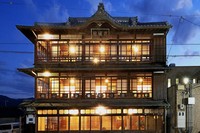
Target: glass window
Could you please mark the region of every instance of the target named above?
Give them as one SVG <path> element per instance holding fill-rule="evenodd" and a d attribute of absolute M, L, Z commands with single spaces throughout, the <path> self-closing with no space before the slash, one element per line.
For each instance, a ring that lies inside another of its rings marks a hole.
<path fill-rule="evenodd" d="M 38 131 L 47 131 L 47 117 L 38 117 L 38 126 L 37 124 L 38 128 Z"/>
<path fill-rule="evenodd" d="M 168 87 L 171 87 L 171 80 L 172 79 L 168 78 Z"/>
<path fill-rule="evenodd" d="M 81 116 L 81 130 L 90 130 L 90 116 Z"/>
<path fill-rule="evenodd" d="M 56 98 L 58 96 L 59 92 L 59 79 L 57 78 L 50 78 L 50 90 L 51 96 L 52 98 Z"/>
<path fill-rule="evenodd" d="M 48 98 L 48 94 L 49 86 L 48 78 L 37 78 L 37 83 L 36 87 L 37 93 L 36 91 L 37 95 L 36 93 L 36 98 L 45 98 L 43 99 Z"/>
<path fill-rule="evenodd" d="M 58 117 L 48 117 L 47 119 L 49 120 L 47 120 L 48 122 L 47 126 L 48 124 L 48 131 L 57 131 L 58 129 Z"/>
<path fill-rule="evenodd" d="M 79 130 L 79 116 L 70 116 L 70 130 Z"/>
<path fill-rule="evenodd" d="M 124 116 L 123 119 L 123 126 L 124 130 L 130 130 L 130 126 L 131 128 L 130 123 L 131 125 L 130 120 L 131 116 Z"/>
<path fill-rule="evenodd" d="M 117 79 L 117 92 L 119 96 L 121 93 L 127 93 L 127 80 L 125 79 Z"/>
<path fill-rule="evenodd" d="M 72 77 L 73 78 L 60 78 L 60 92 L 62 97 L 67 96 L 64 98 L 70 98 L 75 97 L 75 94 L 80 95 L 81 95 L 82 91 L 82 84 L 81 80 L 77 79 Z"/>
<path fill-rule="evenodd" d="M 139 116 L 136 116 L 132 115 L 131 118 L 131 129 L 134 130 L 138 130 L 139 128 Z"/>
<path fill-rule="evenodd" d="M 102 130 L 111 130 L 111 116 L 102 116 Z"/>
<path fill-rule="evenodd" d="M 100 130 L 100 116 L 91 116 L 91 130 Z"/>
<path fill-rule="evenodd" d="M 152 96 L 152 78 L 150 77 L 136 77 L 132 79 L 131 80 L 131 89 L 133 93 L 133 96 L 137 98 L 147 98 Z"/>
<path fill-rule="evenodd" d="M 112 126 L 113 130 L 122 130 L 122 117 L 120 116 L 112 116 Z"/>
<path fill-rule="evenodd" d="M 139 116 L 140 119 L 139 124 L 139 129 L 141 130 L 145 130 L 146 125 L 146 121 L 145 116 Z"/>
<path fill-rule="evenodd" d="M 68 116 L 63 117 L 65 116 L 61 117 L 59 117 L 59 130 L 62 131 L 68 130 Z"/>

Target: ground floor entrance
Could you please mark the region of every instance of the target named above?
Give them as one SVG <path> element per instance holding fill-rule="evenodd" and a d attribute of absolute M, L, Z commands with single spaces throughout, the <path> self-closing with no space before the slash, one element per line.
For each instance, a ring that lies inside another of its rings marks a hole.
<path fill-rule="evenodd" d="M 101 106 L 87 109 L 65 109 L 67 108 L 57 109 L 52 108 L 50 109 L 37 109 L 36 122 L 36 131 L 39 132 L 93 132 L 91 133 L 100 132 L 113 132 L 117 133 L 118 132 L 131 132 L 133 131 L 138 132 L 142 132 L 163 133 L 165 125 L 165 117 L 164 119 L 165 109 L 155 108 L 112 108 Z"/>

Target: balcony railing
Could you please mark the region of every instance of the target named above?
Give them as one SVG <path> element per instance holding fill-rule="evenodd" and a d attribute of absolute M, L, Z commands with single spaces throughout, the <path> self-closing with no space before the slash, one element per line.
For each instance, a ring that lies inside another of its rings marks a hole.
<path fill-rule="evenodd" d="M 43 93 L 37 92 L 37 99 L 76 99 L 80 98 L 87 99 L 99 99 L 103 98 L 104 99 L 109 98 L 113 99 L 114 98 L 137 98 L 135 99 L 140 98 L 150 98 L 152 97 L 152 93 L 151 92 L 147 92 L 141 93 L 143 92 L 137 93 L 123 93 L 117 92 L 119 93 L 114 92 L 96 93 L 84 93 L 86 94 L 79 93 L 73 92 L 75 93 L 68 93 L 60 92 L 60 94 L 58 93 Z"/>
<path fill-rule="evenodd" d="M 124 62 L 150 62 L 152 61 L 152 57 L 148 55 L 142 56 L 122 56 L 124 55 L 118 56 L 103 56 L 97 55 L 95 56 L 83 56 L 85 57 L 79 56 L 62 56 L 46 57 L 38 57 L 37 56 L 36 63 L 48 63 L 46 62 L 51 63 L 70 63 L 87 62 L 94 62 L 95 59 L 97 59 L 99 63 L 100 62 L 119 62 L 117 63 Z"/>

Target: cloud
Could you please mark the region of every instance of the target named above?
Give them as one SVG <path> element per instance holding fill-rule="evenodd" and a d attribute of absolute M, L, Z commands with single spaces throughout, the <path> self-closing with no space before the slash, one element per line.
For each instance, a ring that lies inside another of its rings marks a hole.
<path fill-rule="evenodd" d="M 51 1 L 49 0 L 47 4 L 45 1 L 45 5 L 39 4 L 38 5 L 35 1 L 31 0 L 24 0 L 27 5 L 28 8 L 32 8 L 31 9 L 33 13 L 36 17 L 37 21 L 44 22 L 66 22 L 68 17 L 69 17 L 68 10 L 65 8 L 66 7 L 57 1 Z"/>
<path fill-rule="evenodd" d="M 23 73 L 16 71 L 18 70 L 13 70 L 7 69 L 4 63 L 2 64 L 4 65 L 0 65 L 0 83 L 1 85 L 0 90 L 0 94 L 5 95 L 11 97 L 19 98 L 22 97 L 32 97 L 33 95 L 34 87 L 34 83 L 33 80 L 35 79 Z"/>
<path fill-rule="evenodd" d="M 193 7 L 193 5 L 192 0 L 179 0 L 176 6 L 175 10 L 177 10 L 185 8 L 189 8 Z"/>
<path fill-rule="evenodd" d="M 45 9 L 43 13 L 40 13 L 39 19 L 40 21 L 49 22 L 66 22 L 66 21 L 69 16 L 67 9 L 60 4 L 58 3 L 53 2 L 50 7 Z"/>

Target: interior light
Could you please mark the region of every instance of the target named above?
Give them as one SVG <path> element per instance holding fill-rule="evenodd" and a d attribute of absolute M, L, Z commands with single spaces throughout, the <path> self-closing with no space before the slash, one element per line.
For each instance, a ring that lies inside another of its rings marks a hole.
<path fill-rule="evenodd" d="M 74 54 L 76 51 L 74 46 L 70 46 L 69 51 L 71 54 Z"/>
<path fill-rule="evenodd" d="M 46 38 L 48 40 L 49 38 L 50 40 L 52 35 L 47 33 L 43 35 L 45 40 Z"/>
<path fill-rule="evenodd" d="M 136 54 L 138 51 L 138 47 L 136 46 L 134 46 L 133 49 Z"/>
<path fill-rule="evenodd" d="M 99 60 L 98 58 L 94 58 L 93 62 L 96 64 L 100 61 Z"/>
<path fill-rule="evenodd" d="M 135 113 L 137 113 L 137 109 L 128 109 L 128 114 L 131 115 Z"/>
<path fill-rule="evenodd" d="M 189 83 L 189 79 L 190 78 L 187 77 L 183 78 L 183 82 L 184 84 L 188 84 Z"/>
<path fill-rule="evenodd" d="M 70 111 L 69 109 L 69 114 L 74 115 L 78 115 L 79 112 L 78 109 L 71 109 Z"/>
<path fill-rule="evenodd" d="M 96 114 L 103 115 L 107 114 L 106 113 L 106 108 L 102 106 L 98 106 L 96 109 Z"/>
<path fill-rule="evenodd" d="M 139 82 L 143 82 L 143 78 L 139 78 Z"/>
<path fill-rule="evenodd" d="M 100 46 L 99 52 L 100 51 L 102 53 L 106 52 L 105 51 L 105 47 L 104 46 Z"/>
<path fill-rule="evenodd" d="M 47 77 L 51 76 L 51 73 L 49 71 L 45 71 L 43 74 L 43 76 Z"/>
<path fill-rule="evenodd" d="M 75 81 L 73 77 L 71 80 L 70 78 L 70 83 L 73 84 L 75 83 Z"/>
<path fill-rule="evenodd" d="M 108 83 L 110 81 L 107 79 L 105 79 L 105 83 Z"/>

